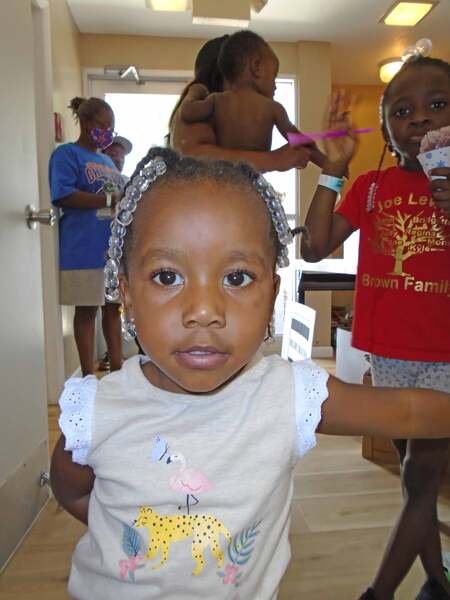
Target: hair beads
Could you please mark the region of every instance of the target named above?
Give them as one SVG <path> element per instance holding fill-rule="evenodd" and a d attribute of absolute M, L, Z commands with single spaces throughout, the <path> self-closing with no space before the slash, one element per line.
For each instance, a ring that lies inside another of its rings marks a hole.
<path fill-rule="evenodd" d="M 133 214 L 142 195 L 148 188 L 151 182 L 155 181 L 157 177 L 165 173 L 167 169 L 164 161 L 159 156 L 152 160 L 142 169 L 141 174 L 136 176 L 126 190 L 124 196 L 120 201 L 117 214 L 112 223 L 109 244 L 108 254 L 109 258 L 106 263 L 104 271 L 105 275 L 105 296 L 108 301 L 116 301 L 119 297 L 119 268 L 126 228 L 133 221 Z"/>
<path fill-rule="evenodd" d="M 167 172 L 168 168 L 166 161 L 160 156 L 156 156 L 145 163 L 137 172 L 126 189 L 124 196 L 119 203 L 116 215 L 111 226 L 111 234 L 109 242 L 108 257 L 104 270 L 105 276 L 105 296 L 108 301 L 117 301 L 119 297 L 119 283 L 120 261 L 123 255 L 123 248 L 127 227 L 133 222 L 133 215 L 144 192 L 148 190 L 152 183 Z M 285 267 L 289 265 L 287 245 L 292 242 L 293 236 L 278 194 L 262 175 L 257 174 L 249 168 L 246 175 L 265 203 L 270 214 L 278 240 L 277 263 L 279 267 Z M 179 157 L 173 152 L 174 161 L 180 161 Z"/>

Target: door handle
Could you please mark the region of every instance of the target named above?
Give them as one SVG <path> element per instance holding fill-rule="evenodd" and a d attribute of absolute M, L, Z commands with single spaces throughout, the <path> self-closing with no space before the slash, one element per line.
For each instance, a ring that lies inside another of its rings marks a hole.
<path fill-rule="evenodd" d="M 29 229 L 35 229 L 38 223 L 50 226 L 54 226 L 56 219 L 56 212 L 52 207 L 48 210 L 37 210 L 32 204 L 28 204 L 25 209 L 25 217 L 27 225 Z"/>

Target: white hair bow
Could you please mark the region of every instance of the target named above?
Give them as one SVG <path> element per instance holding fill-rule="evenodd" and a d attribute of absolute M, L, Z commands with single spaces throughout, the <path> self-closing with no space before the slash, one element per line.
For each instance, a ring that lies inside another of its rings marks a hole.
<path fill-rule="evenodd" d="M 427 38 L 422 38 L 413 45 L 406 48 L 403 53 L 402 58 L 402 62 L 407 62 L 411 60 L 414 60 L 420 57 L 426 57 L 430 55 L 432 48 L 432 41 Z"/>

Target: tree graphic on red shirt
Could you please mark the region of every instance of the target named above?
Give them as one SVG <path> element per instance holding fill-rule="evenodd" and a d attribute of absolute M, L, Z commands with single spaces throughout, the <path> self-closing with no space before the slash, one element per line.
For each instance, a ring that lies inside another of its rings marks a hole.
<path fill-rule="evenodd" d="M 389 274 L 400 276 L 410 275 L 403 270 L 403 263 L 412 256 L 430 252 L 443 251 L 450 242 L 443 230 L 447 222 L 446 218 L 438 216 L 434 213 L 430 216 L 423 217 L 423 211 L 415 215 L 401 213 L 397 211 L 395 215 L 382 212 L 377 218 L 375 222 L 376 237 L 374 241 L 374 248 L 376 252 L 393 257 L 394 261 L 394 268 Z"/>

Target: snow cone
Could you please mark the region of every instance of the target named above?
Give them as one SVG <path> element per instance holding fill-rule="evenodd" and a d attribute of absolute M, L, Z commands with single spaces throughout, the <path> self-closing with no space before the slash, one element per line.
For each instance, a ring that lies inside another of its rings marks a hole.
<path fill-rule="evenodd" d="M 429 171 L 435 168 L 442 167 L 450 167 L 450 126 L 446 126 L 440 129 L 428 132 L 422 139 L 420 146 L 420 152 L 417 157 L 420 162 L 425 173 L 430 179 L 438 179 L 443 177 L 429 175 Z"/>

